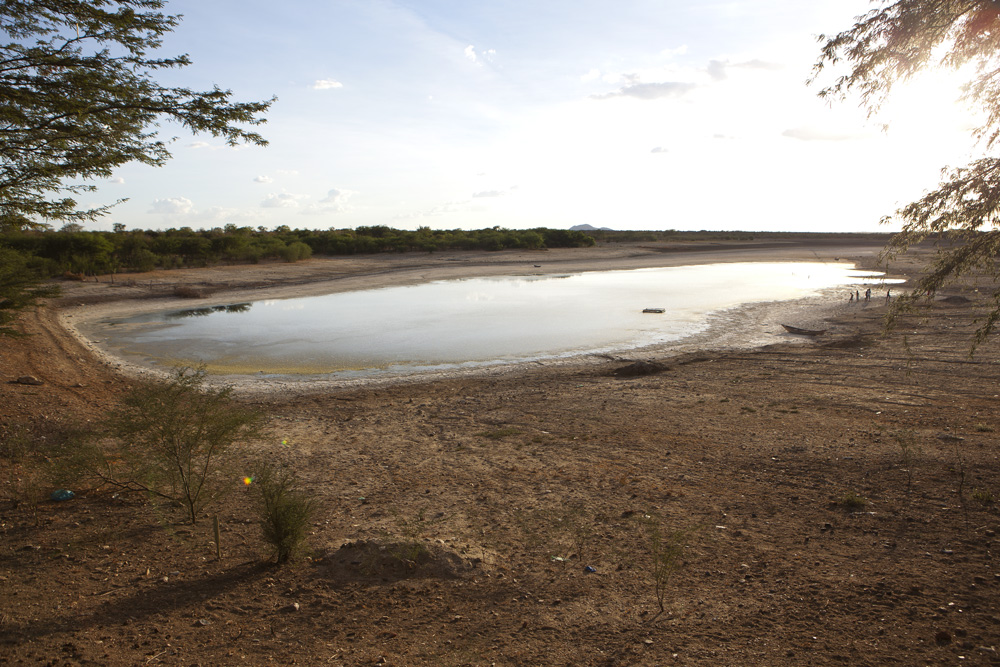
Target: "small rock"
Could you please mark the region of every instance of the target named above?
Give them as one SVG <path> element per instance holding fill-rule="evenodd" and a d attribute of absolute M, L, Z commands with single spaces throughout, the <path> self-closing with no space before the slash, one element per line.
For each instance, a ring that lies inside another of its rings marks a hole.
<path fill-rule="evenodd" d="M 207 619 L 199 619 L 193 624 L 197 627 L 205 627 L 211 624 L 211 621 Z"/>
<path fill-rule="evenodd" d="M 34 376 L 30 375 L 19 376 L 15 382 L 15 383 L 25 385 L 39 386 L 44 384 L 43 382 Z"/>
<path fill-rule="evenodd" d="M 67 489 L 60 489 L 53 491 L 50 495 L 51 500 L 59 502 L 69 500 L 74 498 L 76 494 L 72 491 Z"/>
<path fill-rule="evenodd" d="M 952 637 L 950 633 L 945 630 L 939 630 L 935 635 L 935 641 L 939 644 L 946 644 L 952 642 Z"/>
<path fill-rule="evenodd" d="M 289 613 L 294 612 L 298 612 L 300 609 L 300 603 L 295 602 L 281 608 L 280 611 Z"/>

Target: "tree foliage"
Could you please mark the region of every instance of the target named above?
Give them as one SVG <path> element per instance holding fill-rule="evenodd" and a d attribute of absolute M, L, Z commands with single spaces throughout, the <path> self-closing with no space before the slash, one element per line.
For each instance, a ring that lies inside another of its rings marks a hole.
<path fill-rule="evenodd" d="M 48 267 L 48 275 L 89 275 L 147 271 L 158 268 L 200 267 L 221 262 L 248 263 L 270 260 L 297 261 L 316 255 L 337 255 L 416 251 L 534 249 L 562 247 L 586 247 L 594 244 L 593 238 L 578 231 L 540 229 L 528 230 L 513 230 L 494 228 L 479 230 L 433 230 L 422 228 L 416 231 L 400 230 L 383 226 L 336 230 L 317 230 L 281 228 L 271 231 L 229 225 L 225 228 L 195 231 L 188 228 L 148 231 L 14 231 L 0 234 L 0 243 L 38 258 Z"/>
<path fill-rule="evenodd" d="M 0 229 L 19 229 L 40 224 L 39 220 L 86 221 L 104 214 L 109 206 L 81 210 L 74 196 L 96 188 L 80 181 L 111 176 L 114 168 L 131 161 L 161 166 L 171 155 L 157 128 L 166 120 L 194 132 L 221 137 L 229 144 L 248 143 L 260 145 L 267 143 L 259 134 L 244 128 L 265 122 L 260 115 L 273 102 L 233 102 L 231 92 L 216 87 L 209 91 L 163 86 L 154 79 L 158 72 L 191 64 L 187 56 L 165 57 L 150 55 L 161 46 L 162 37 L 177 27 L 180 17 L 162 14 L 163 0 L 0 0 L 0 101 Z"/>
<path fill-rule="evenodd" d="M 939 254 L 927 275 L 920 279 L 914 291 L 898 300 L 890 313 L 889 323 L 923 299 L 930 299 L 940 288 L 952 280 L 973 273 L 993 277 L 992 302 L 973 339 L 973 350 L 993 332 L 1000 318 L 1000 269 L 996 261 L 1000 246 L 1000 159 L 993 154 L 1000 139 L 1000 4 L 991 0 L 903 0 L 886 2 L 859 18 L 853 27 L 833 37 L 821 35 L 822 51 L 814 69 L 814 82 L 826 67 L 846 64 L 850 69 L 820 91 L 819 96 L 838 100 L 856 92 L 871 114 L 877 111 L 896 84 L 927 68 L 948 68 L 967 76 L 962 100 L 982 114 L 980 124 L 971 130 L 983 151 L 984 156 L 963 167 L 944 170 L 940 186 L 882 220 L 888 222 L 897 219 L 903 223 L 902 231 L 892 238 L 882 257 L 890 259 L 931 237 L 939 244 Z"/>
<path fill-rule="evenodd" d="M 42 269 L 29 256 L 0 246 L 0 336 L 18 335 L 17 331 L 11 326 L 20 310 L 35 305 L 39 299 L 54 296 L 59 292 L 54 286 L 40 284 L 43 276 Z"/>
<path fill-rule="evenodd" d="M 920 242 L 933 237 L 941 247 L 937 260 L 911 293 L 898 299 L 890 315 L 890 322 L 920 301 L 932 297 L 945 283 L 975 271 L 992 277 L 994 285 L 989 313 L 980 323 L 973 342 L 973 348 L 987 338 L 1000 320 L 1000 268 L 996 261 L 1000 246 L 1000 158 L 994 155 L 1000 135 L 1000 4 L 992 0 L 902 0 L 884 3 L 859 18 L 853 27 L 832 37 L 820 35 L 821 54 L 814 68 L 814 83 L 828 67 L 849 69 L 819 91 L 821 97 L 839 100 L 856 93 L 870 113 L 877 112 L 895 84 L 929 68 L 953 69 L 967 75 L 962 101 L 982 113 L 980 124 L 971 130 L 983 152 L 983 156 L 962 167 L 944 170 L 940 186 L 882 220 L 886 223 L 896 219 L 902 222 L 902 231 L 893 237 L 883 256 L 889 260 Z"/>

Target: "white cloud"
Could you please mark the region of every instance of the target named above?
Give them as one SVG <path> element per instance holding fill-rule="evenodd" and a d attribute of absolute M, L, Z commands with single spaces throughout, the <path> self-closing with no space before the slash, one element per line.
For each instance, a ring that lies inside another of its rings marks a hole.
<path fill-rule="evenodd" d="M 311 206 L 305 213 L 340 212 L 350 210 L 348 202 L 355 192 L 350 190 L 331 188 L 323 199 L 319 200 L 318 205 Z"/>
<path fill-rule="evenodd" d="M 657 154 L 661 153 L 665 153 L 669 152 L 668 149 L 663 147 L 657 146 L 657 147 L 652 148 L 651 153 Z"/>
<path fill-rule="evenodd" d="M 195 149 L 212 148 L 212 145 L 207 142 L 201 141 L 198 141 L 188 144 L 189 148 Z"/>
<path fill-rule="evenodd" d="M 193 201 L 184 197 L 175 197 L 163 199 L 154 199 L 149 213 L 166 215 L 170 216 L 183 215 L 189 215 L 193 210 Z"/>
<path fill-rule="evenodd" d="M 477 52 L 474 45 L 467 45 L 463 51 L 464 57 L 477 65 L 482 65 L 481 59 L 484 61 L 491 63 L 495 61 L 497 53 L 495 49 L 489 49 Z"/>
<path fill-rule="evenodd" d="M 744 69 L 770 71 L 774 71 L 782 69 L 782 65 L 758 59 L 753 59 L 747 61 L 732 63 L 727 60 L 710 60 L 705 70 L 713 80 L 720 81 L 726 79 L 729 69 Z"/>
<path fill-rule="evenodd" d="M 297 208 L 299 205 L 299 200 L 309 198 L 305 195 L 300 195 L 289 193 L 271 193 L 259 204 L 263 208 Z"/>
<path fill-rule="evenodd" d="M 593 95 L 593 99 L 607 99 L 619 97 L 631 97 L 644 100 L 653 100 L 668 97 L 679 97 L 695 89 L 697 85 L 692 83 L 680 82 L 641 83 L 636 80 L 634 75 L 627 75 L 626 80 L 628 84 L 614 92 L 601 95 Z"/>
<path fill-rule="evenodd" d="M 148 213 L 163 216 L 168 219 L 190 223 L 212 223 L 216 224 L 244 222 L 249 222 L 257 219 L 257 215 L 250 211 L 215 206 L 202 211 L 197 210 L 191 200 L 185 197 L 173 197 L 154 200 Z"/>
<path fill-rule="evenodd" d="M 333 79 L 319 79 L 314 82 L 311 89 L 318 90 L 338 89 L 343 87 L 342 83 Z"/>
<path fill-rule="evenodd" d="M 601 71 L 596 68 L 592 68 L 585 74 L 580 77 L 580 80 L 584 82 L 588 82 L 596 80 L 601 77 Z"/>
<path fill-rule="evenodd" d="M 312 215 L 330 213 L 338 213 L 352 210 L 352 207 L 347 203 L 356 192 L 343 189 L 333 188 L 327 191 L 327 195 L 318 201 L 318 203 L 312 204 L 301 210 L 302 214 Z"/>
<path fill-rule="evenodd" d="M 265 184 L 272 183 L 273 179 L 269 176 L 265 175 L 258 175 L 253 179 L 255 183 L 261 183 Z"/>
<path fill-rule="evenodd" d="M 119 184 L 117 185 L 125 184 L 125 180 L 124 178 L 119 176 L 112 179 L 111 178 L 109 182 L 113 184 Z"/>
<path fill-rule="evenodd" d="M 495 190 L 488 191 L 483 191 L 472 194 L 472 198 L 486 198 L 501 197 L 506 195 L 507 193 L 503 191 Z"/>
<path fill-rule="evenodd" d="M 728 63 L 724 61 L 714 60 L 710 60 L 707 69 L 709 76 L 715 81 L 726 79 L 726 74 L 725 69 Z"/>
<path fill-rule="evenodd" d="M 804 141 L 847 141 L 863 139 L 869 136 L 869 132 L 853 130 L 837 130 L 836 128 L 808 126 L 801 126 L 785 130 L 781 136 Z"/>

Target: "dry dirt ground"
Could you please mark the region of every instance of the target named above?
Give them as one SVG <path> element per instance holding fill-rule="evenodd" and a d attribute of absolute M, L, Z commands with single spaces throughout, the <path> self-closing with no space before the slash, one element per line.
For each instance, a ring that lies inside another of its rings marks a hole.
<path fill-rule="evenodd" d="M 753 351 L 718 351 L 661 359 L 661 372 L 638 376 L 621 375 L 625 361 L 528 369 L 507 375 L 246 399 L 271 414 L 272 437 L 241 456 L 265 455 L 293 466 L 319 501 L 307 557 L 281 569 L 269 563 L 247 495 L 239 490 L 211 510 L 222 518 L 222 559 L 216 559 L 208 516 L 192 526 L 175 510 L 106 489 L 79 488 L 70 502 L 25 503 L 25 470 L 15 461 L 0 458 L 0 663 L 70 665 L 898 665 L 1000 663 L 1000 516 L 992 497 L 1000 493 L 999 350 L 987 344 L 971 360 L 967 349 L 979 292 L 955 289 L 934 304 L 888 339 L 879 337 L 884 304 L 843 307 L 827 322 L 828 334 L 806 344 L 779 344 Z M 22 325 L 31 337 L 3 341 L 0 359 L 0 434 L 56 438 L 63 423 L 100 417 L 134 381 L 113 372 L 58 326 L 57 308 L 106 298 L 113 289 L 100 284 L 68 285 L 62 301 L 25 315 Z M 317 260 L 311 264 L 135 277 L 141 282 L 187 281 L 211 292 L 226 274 L 228 288 L 308 280 L 300 275 L 351 270 Z M 653 578 L 651 524 L 684 548 L 659 610 Z M 28 373 L 45 383 L 35 386 L 7 382 Z M 893 271 L 912 274 L 918 265 L 904 262 Z M 412 267 L 424 259 L 385 258 Z"/>

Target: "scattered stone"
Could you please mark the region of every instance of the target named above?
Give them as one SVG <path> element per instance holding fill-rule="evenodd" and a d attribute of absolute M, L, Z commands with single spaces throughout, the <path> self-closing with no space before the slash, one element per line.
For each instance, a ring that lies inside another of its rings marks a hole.
<path fill-rule="evenodd" d="M 211 621 L 207 619 L 199 619 L 193 624 L 197 627 L 205 627 L 211 624 Z"/>
<path fill-rule="evenodd" d="M 288 613 L 297 612 L 300 610 L 300 603 L 295 602 L 280 608 L 279 611 Z"/>
<path fill-rule="evenodd" d="M 935 635 L 935 639 L 936 643 L 941 644 L 949 644 L 952 640 L 952 635 L 948 631 L 944 630 L 939 630 Z"/>
<path fill-rule="evenodd" d="M 17 378 L 14 383 L 18 384 L 27 385 L 37 386 L 45 384 L 41 380 L 31 375 L 25 375 Z"/>

